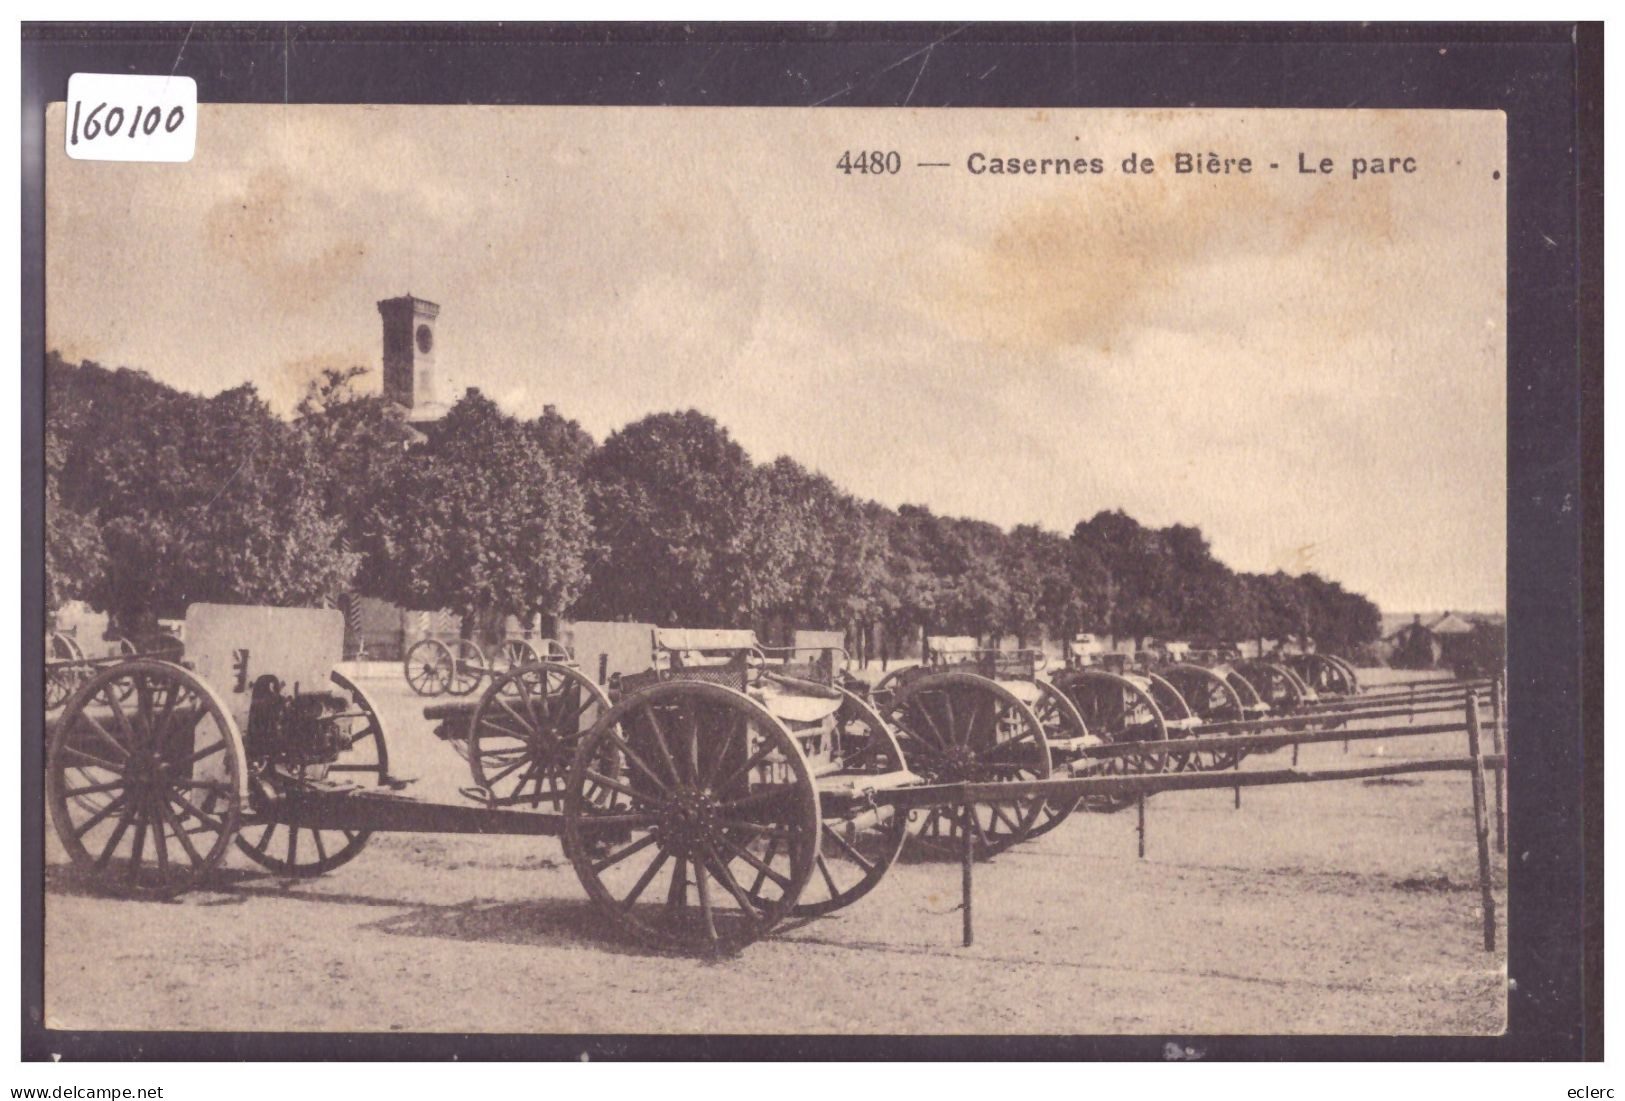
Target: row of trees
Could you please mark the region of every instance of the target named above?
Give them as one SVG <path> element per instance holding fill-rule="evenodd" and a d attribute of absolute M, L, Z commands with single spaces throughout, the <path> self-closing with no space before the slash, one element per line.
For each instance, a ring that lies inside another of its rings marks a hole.
<path fill-rule="evenodd" d="M 759 465 L 712 419 L 694 411 L 650 415 L 596 442 L 552 409 L 533 421 L 514 418 L 472 389 L 437 423 L 410 427 L 397 407 L 356 389 L 360 369 L 327 373 L 312 385 L 291 421 L 281 420 L 247 385 L 206 398 L 176 391 L 139 372 L 69 364 L 53 353 L 47 362 L 47 574 L 51 604 L 78 596 L 128 622 L 177 613 L 193 600 L 312 605 L 355 591 L 416 608 L 449 608 L 467 616 L 544 613 L 707 626 L 782 622 L 938 633 L 1067 638 L 1084 631 L 1225 641 L 1310 635 L 1329 648 L 1350 648 L 1377 638 L 1380 618 L 1372 602 L 1314 574 L 1244 574 L 1219 562 L 1196 527 L 1148 528 L 1120 511 L 1100 512 L 1065 535 L 1024 524 L 1008 532 L 986 522 L 860 500 L 787 457 Z"/>

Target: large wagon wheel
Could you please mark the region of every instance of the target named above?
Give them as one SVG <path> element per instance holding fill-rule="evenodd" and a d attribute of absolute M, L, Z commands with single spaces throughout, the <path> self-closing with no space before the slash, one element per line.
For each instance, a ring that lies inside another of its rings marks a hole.
<path fill-rule="evenodd" d="M 72 694 L 73 680 L 69 668 L 47 666 L 45 673 L 45 681 L 44 704 L 47 712 L 60 708 Z"/>
<path fill-rule="evenodd" d="M 450 680 L 447 689 L 452 696 L 467 696 L 477 690 L 488 674 L 488 662 L 482 649 L 470 639 L 459 638 L 446 645 L 453 658 Z"/>
<path fill-rule="evenodd" d="M 551 652 L 544 658 L 527 639 L 520 638 L 508 638 L 502 643 L 496 654 L 491 672 L 494 679 L 499 668 L 504 672 L 511 673 L 544 661 L 556 661 L 561 659 Z M 518 681 L 510 678 L 503 682 L 509 694 L 514 695 L 518 690 Z"/>
<path fill-rule="evenodd" d="M 83 676 L 84 666 L 66 663 L 82 662 L 83 656 L 76 643 L 70 636 L 53 631 L 47 639 L 47 664 L 45 672 L 45 705 L 47 711 L 55 710 L 66 702 Z"/>
<path fill-rule="evenodd" d="M 816 868 L 821 828 L 818 792 L 803 752 L 783 724 L 756 701 L 725 686 L 673 679 L 633 694 L 617 702 L 582 741 L 569 775 L 565 805 L 564 846 L 587 893 L 619 928 L 645 943 L 664 948 L 715 953 L 737 950 L 768 933 L 791 913 Z"/>
<path fill-rule="evenodd" d="M 1305 692 L 1296 676 L 1283 666 L 1263 661 L 1242 661 L 1234 663 L 1234 669 L 1251 684 L 1259 698 L 1270 707 L 1272 713 L 1289 713 L 1301 707 L 1305 701 Z"/>
<path fill-rule="evenodd" d="M 1148 681 L 1150 694 L 1164 716 L 1169 739 L 1177 739 L 1184 736 L 1200 736 L 1201 718 L 1194 714 L 1190 706 L 1173 683 L 1159 673 L 1143 669 L 1138 675 Z M 1188 753 L 1170 752 L 1163 771 L 1185 771 L 1192 768 L 1192 755 Z"/>
<path fill-rule="evenodd" d="M 56 832 L 74 864 L 94 870 L 107 884 L 136 895 L 167 895 L 192 885 L 220 863 L 236 834 L 246 798 L 247 767 L 242 738 L 223 700 L 191 671 L 163 662 L 141 659 L 101 669 L 77 689 L 52 729 L 47 768 L 47 801 Z M 134 685 L 133 701 L 119 702 L 117 682 L 126 679 Z"/>
<path fill-rule="evenodd" d="M 1358 691 L 1356 678 L 1352 668 L 1339 658 L 1323 653 L 1309 653 L 1292 656 L 1291 662 L 1298 670 L 1300 675 L 1316 693 L 1334 696 L 1351 695 Z"/>
<path fill-rule="evenodd" d="M 236 840 L 237 847 L 254 862 L 279 874 L 307 878 L 330 872 L 354 859 L 367 844 L 372 831 L 351 829 L 320 829 L 283 822 L 248 822 Z M 386 786 L 389 779 L 388 741 L 381 716 L 362 688 L 335 670 L 330 679 L 347 703 L 343 713 L 328 717 L 345 725 L 347 746 L 326 770 L 331 777 L 367 787 Z M 272 762 L 252 762 L 256 772 L 263 772 Z"/>
<path fill-rule="evenodd" d="M 880 713 L 897 733 L 911 770 L 936 783 L 1042 780 L 1050 778 L 1052 765 L 1044 729 L 1033 710 L 1001 684 L 969 672 L 945 672 L 926 675 L 906 683 Z M 1026 838 L 1045 812 L 1045 797 L 1029 795 L 973 804 L 970 827 L 975 832 L 974 851 L 978 859 L 993 856 Z M 914 842 L 937 852 L 958 854 L 966 819 L 959 808 L 938 807 L 920 811 Z"/>
<path fill-rule="evenodd" d="M 875 888 L 896 861 L 907 839 L 909 825 L 906 813 L 887 805 L 866 806 L 853 802 L 834 813 L 821 805 L 822 818 L 820 848 L 816 861 L 817 873 L 810 879 L 791 913 L 798 918 L 823 916 L 850 905 Z M 839 765 L 841 776 L 856 776 L 859 788 L 864 775 L 878 776 L 907 769 L 898 737 L 871 704 L 852 692 L 836 687 L 842 701 L 836 713 L 832 761 Z M 822 686 L 769 673 L 768 677 L 792 688 L 830 691 Z"/>
<path fill-rule="evenodd" d="M 511 671 L 535 664 L 543 660 L 529 640 L 521 638 L 509 638 L 502 643 L 498 656 L 505 670 Z"/>
<path fill-rule="evenodd" d="M 1169 738 L 1166 716 L 1156 699 L 1151 682 L 1146 679 L 1089 667 L 1058 676 L 1056 682 L 1075 704 L 1092 733 L 1106 743 L 1116 745 L 1138 742 L 1163 742 Z M 1107 758 L 1121 767 L 1105 771 L 1133 774 L 1165 771 L 1168 755 L 1161 750 L 1143 753 Z"/>
<path fill-rule="evenodd" d="M 108 640 L 114 643 L 114 651 L 122 662 L 133 658 L 138 654 L 135 646 L 126 638 L 122 636 L 115 636 Z M 126 702 L 133 696 L 135 688 L 134 682 L 129 680 L 116 681 L 119 702 Z M 168 657 L 162 660 L 173 660 Z"/>
<path fill-rule="evenodd" d="M 417 695 L 432 697 L 440 695 L 448 691 L 451 685 L 454 660 L 450 650 L 440 640 L 426 638 L 418 641 L 408 650 L 404 660 L 404 670 L 407 683 Z"/>
<path fill-rule="evenodd" d="M 604 692 L 577 668 L 556 663 L 540 662 L 510 672 L 496 673 L 474 710 L 468 730 L 468 757 L 473 779 L 491 805 L 558 809 L 563 800 L 568 773 L 583 735 L 611 708 Z"/>
<path fill-rule="evenodd" d="M 1269 665 L 1277 670 L 1289 680 L 1292 685 L 1298 701 L 1298 706 L 1307 706 L 1319 702 L 1317 692 L 1304 680 L 1299 671 L 1282 662 L 1270 661 Z"/>
<path fill-rule="evenodd" d="M 1361 689 L 1357 672 L 1352 664 L 1340 656 L 1332 654 L 1317 654 L 1330 665 L 1341 673 L 1341 689 L 1333 689 L 1348 695 L 1354 695 L 1359 693 Z"/>
<path fill-rule="evenodd" d="M 1077 707 L 1091 733 L 1107 744 L 1120 745 L 1138 742 L 1163 742 L 1170 736 L 1166 718 L 1154 695 L 1151 682 L 1100 668 L 1086 668 L 1058 674 L 1055 682 Z M 1165 750 L 1103 757 L 1100 775 L 1136 775 L 1168 771 L 1171 761 Z M 1135 798 L 1129 795 L 1087 796 L 1082 805 L 1086 810 L 1112 812 L 1134 805 Z"/>
<path fill-rule="evenodd" d="M 913 672 L 920 667 L 904 666 L 885 672 L 870 690 L 870 697 L 876 706 L 883 709 L 890 703 L 894 694 L 902 686 L 904 675 Z"/>
<path fill-rule="evenodd" d="M 1200 722 L 1180 692 L 1167 678 L 1156 672 L 1146 671 L 1141 674 L 1149 684 L 1150 694 L 1165 719 L 1165 724 L 1170 732 L 1185 729 Z"/>
<path fill-rule="evenodd" d="M 1247 718 L 1246 702 L 1238 692 L 1235 684 L 1218 670 L 1190 663 L 1182 663 L 1166 667 L 1163 672 L 1188 703 L 1192 712 L 1206 724 L 1242 721 Z M 1240 758 L 1234 750 L 1209 750 L 1181 755 L 1178 765 L 1180 771 L 1204 771 L 1222 769 L 1234 766 Z M 1207 736 L 1199 728 L 1195 733 L 1199 736 Z"/>
<path fill-rule="evenodd" d="M 1089 732 L 1081 713 L 1065 693 L 1046 681 L 1038 681 L 1039 696 L 1032 709 L 1044 728 L 1046 739 L 1052 743 L 1086 737 Z M 1039 837 L 1056 828 L 1080 806 L 1082 796 L 1046 799 L 1043 812 L 1028 834 L 1028 839 Z"/>

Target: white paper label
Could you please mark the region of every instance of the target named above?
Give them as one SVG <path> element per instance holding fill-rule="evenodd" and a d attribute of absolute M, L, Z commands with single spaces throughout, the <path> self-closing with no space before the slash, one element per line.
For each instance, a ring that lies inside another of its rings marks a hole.
<path fill-rule="evenodd" d="M 171 76 L 77 73 L 69 78 L 66 118 L 66 150 L 71 159 L 146 162 L 189 162 L 195 151 L 197 120 L 197 90 L 194 78 Z"/>

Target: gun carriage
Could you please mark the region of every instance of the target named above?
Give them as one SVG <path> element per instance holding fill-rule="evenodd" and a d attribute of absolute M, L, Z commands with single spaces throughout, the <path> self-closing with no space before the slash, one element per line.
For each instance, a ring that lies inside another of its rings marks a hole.
<path fill-rule="evenodd" d="M 403 660 L 405 679 L 415 693 L 425 696 L 468 696 L 478 689 L 488 675 L 490 666 L 484 650 L 472 639 L 459 637 L 446 639 L 427 637 L 418 640 L 408 649 Z"/>
<path fill-rule="evenodd" d="M 1109 739 L 1086 731 L 1090 713 L 1113 738 L 1166 741 L 1169 720 L 1150 675 L 1091 666 L 1068 668 L 1043 681 L 1037 655 L 969 650 L 903 677 L 874 703 L 845 683 L 841 650 L 763 647 L 749 632 L 662 630 L 626 624 L 602 625 L 647 634 L 647 647 L 612 670 L 601 655 L 596 678 L 572 662 L 543 660 L 495 673 L 478 699 L 429 705 L 425 712 L 468 761 L 472 780 L 459 804 L 414 799 L 390 770 L 390 739 L 380 712 L 364 690 L 337 669 L 344 627 L 337 611 L 194 605 L 187 616 L 188 666 L 141 656 L 99 666 L 82 679 L 48 729 L 47 803 L 57 836 L 74 864 L 124 892 L 163 895 L 186 889 L 215 871 L 232 848 L 276 874 L 312 877 L 353 860 L 378 831 L 558 836 L 585 891 L 612 924 L 644 943 L 670 949 L 731 952 L 784 923 L 834 913 L 875 889 L 910 838 L 930 848 L 957 843 L 964 860 L 995 853 L 1065 818 L 1072 806 L 1049 806 L 1028 781 L 1091 770 L 1089 749 Z M 1126 770 L 1166 771 L 1175 755 L 1165 750 L 1122 765 Z"/>
<path fill-rule="evenodd" d="M 1040 651 L 985 648 L 969 636 L 931 636 L 926 639 L 927 662 L 890 672 L 874 687 L 873 698 L 888 722 L 895 726 L 911 768 L 935 783 L 1016 781 L 1048 778 L 1064 774 L 1093 740 L 1082 716 L 1064 693 L 1039 676 L 1046 661 Z M 1042 798 L 1028 798 L 977 805 L 969 825 L 977 855 L 985 858 L 1053 828 L 1072 811 L 1072 803 L 1055 807 Z M 917 820 L 914 836 L 921 846 L 938 851 L 959 851 L 966 819 L 946 808 L 932 807 L 910 812 Z"/>
<path fill-rule="evenodd" d="M 216 869 L 232 847 L 278 874 L 314 876 L 348 863 L 380 830 L 559 836 L 583 886 L 615 924 L 646 942 L 673 948 L 734 949 L 767 933 L 786 918 L 819 916 L 853 902 L 879 883 L 903 846 L 907 816 L 876 796 L 922 780 L 907 769 L 895 731 L 867 701 L 840 685 L 834 652 L 811 656 L 760 647 L 747 632 L 657 632 L 653 667 L 616 677 L 611 696 L 573 665 L 546 661 L 497 674 L 473 709 L 435 712 L 459 728 L 475 778 L 467 805 L 429 803 L 400 793 L 408 782 L 390 775 L 386 725 L 364 690 L 335 669 L 344 627 L 337 611 L 195 605 L 188 611 L 189 667 L 141 657 L 100 668 L 82 682 L 49 728 L 47 800 L 56 833 L 74 864 L 126 892 L 163 895 L 186 889 Z"/>
<path fill-rule="evenodd" d="M 138 648 L 126 636 L 110 634 L 103 639 L 103 654 L 87 656 L 75 632 L 54 631 L 46 638 L 45 687 L 45 706 L 48 713 L 62 707 L 76 688 L 99 666 L 137 656 Z M 179 652 L 179 641 L 167 636 L 154 644 L 150 652 L 152 656 L 168 655 Z M 128 697 L 128 685 L 122 687 Z"/>
<path fill-rule="evenodd" d="M 1282 653 L 1276 662 L 1291 670 L 1320 697 L 1340 697 L 1356 695 L 1362 690 L 1358 677 L 1352 665 L 1340 656 L 1318 652 Z"/>

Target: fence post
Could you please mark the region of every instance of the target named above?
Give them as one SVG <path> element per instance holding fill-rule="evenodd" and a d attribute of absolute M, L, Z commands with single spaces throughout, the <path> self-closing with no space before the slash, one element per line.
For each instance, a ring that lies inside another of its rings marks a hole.
<path fill-rule="evenodd" d="M 1241 808 L 1242 792 L 1241 786 L 1239 784 L 1234 788 L 1233 801 L 1233 809 L 1238 810 Z M 1239 773 L 1242 755 L 1237 751 L 1233 767 L 1233 771 Z"/>
<path fill-rule="evenodd" d="M 1499 673 L 1491 682 L 1491 705 L 1493 722 L 1492 735 L 1493 752 L 1497 755 L 1504 755 L 1507 744 L 1505 726 L 1506 707 L 1504 701 L 1504 683 Z M 1495 829 L 1495 851 L 1502 854 L 1506 853 L 1506 785 L 1507 763 L 1504 757 L 1502 766 L 1495 770 L 1494 786 Z"/>
<path fill-rule="evenodd" d="M 1483 914 L 1485 950 L 1493 952 L 1495 948 L 1495 909 L 1490 876 L 1489 834 L 1486 816 L 1484 771 L 1478 703 L 1476 692 L 1469 692 L 1466 702 L 1466 715 L 1469 752 L 1472 760 L 1471 781 L 1479 873 L 1479 881 Z"/>
<path fill-rule="evenodd" d="M 1137 824 L 1138 846 L 1138 857 L 1143 860 L 1146 854 L 1146 800 L 1145 795 L 1142 790 L 1137 797 Z"/>
<path fill-rule="evenodd" d="M 962 838 L 962 943 L 964 947 L 972 947 L 974 940 L 972 898 L 975 830 L 973 805 L 968 802 L 963 805 L 961 822 Z"/>

